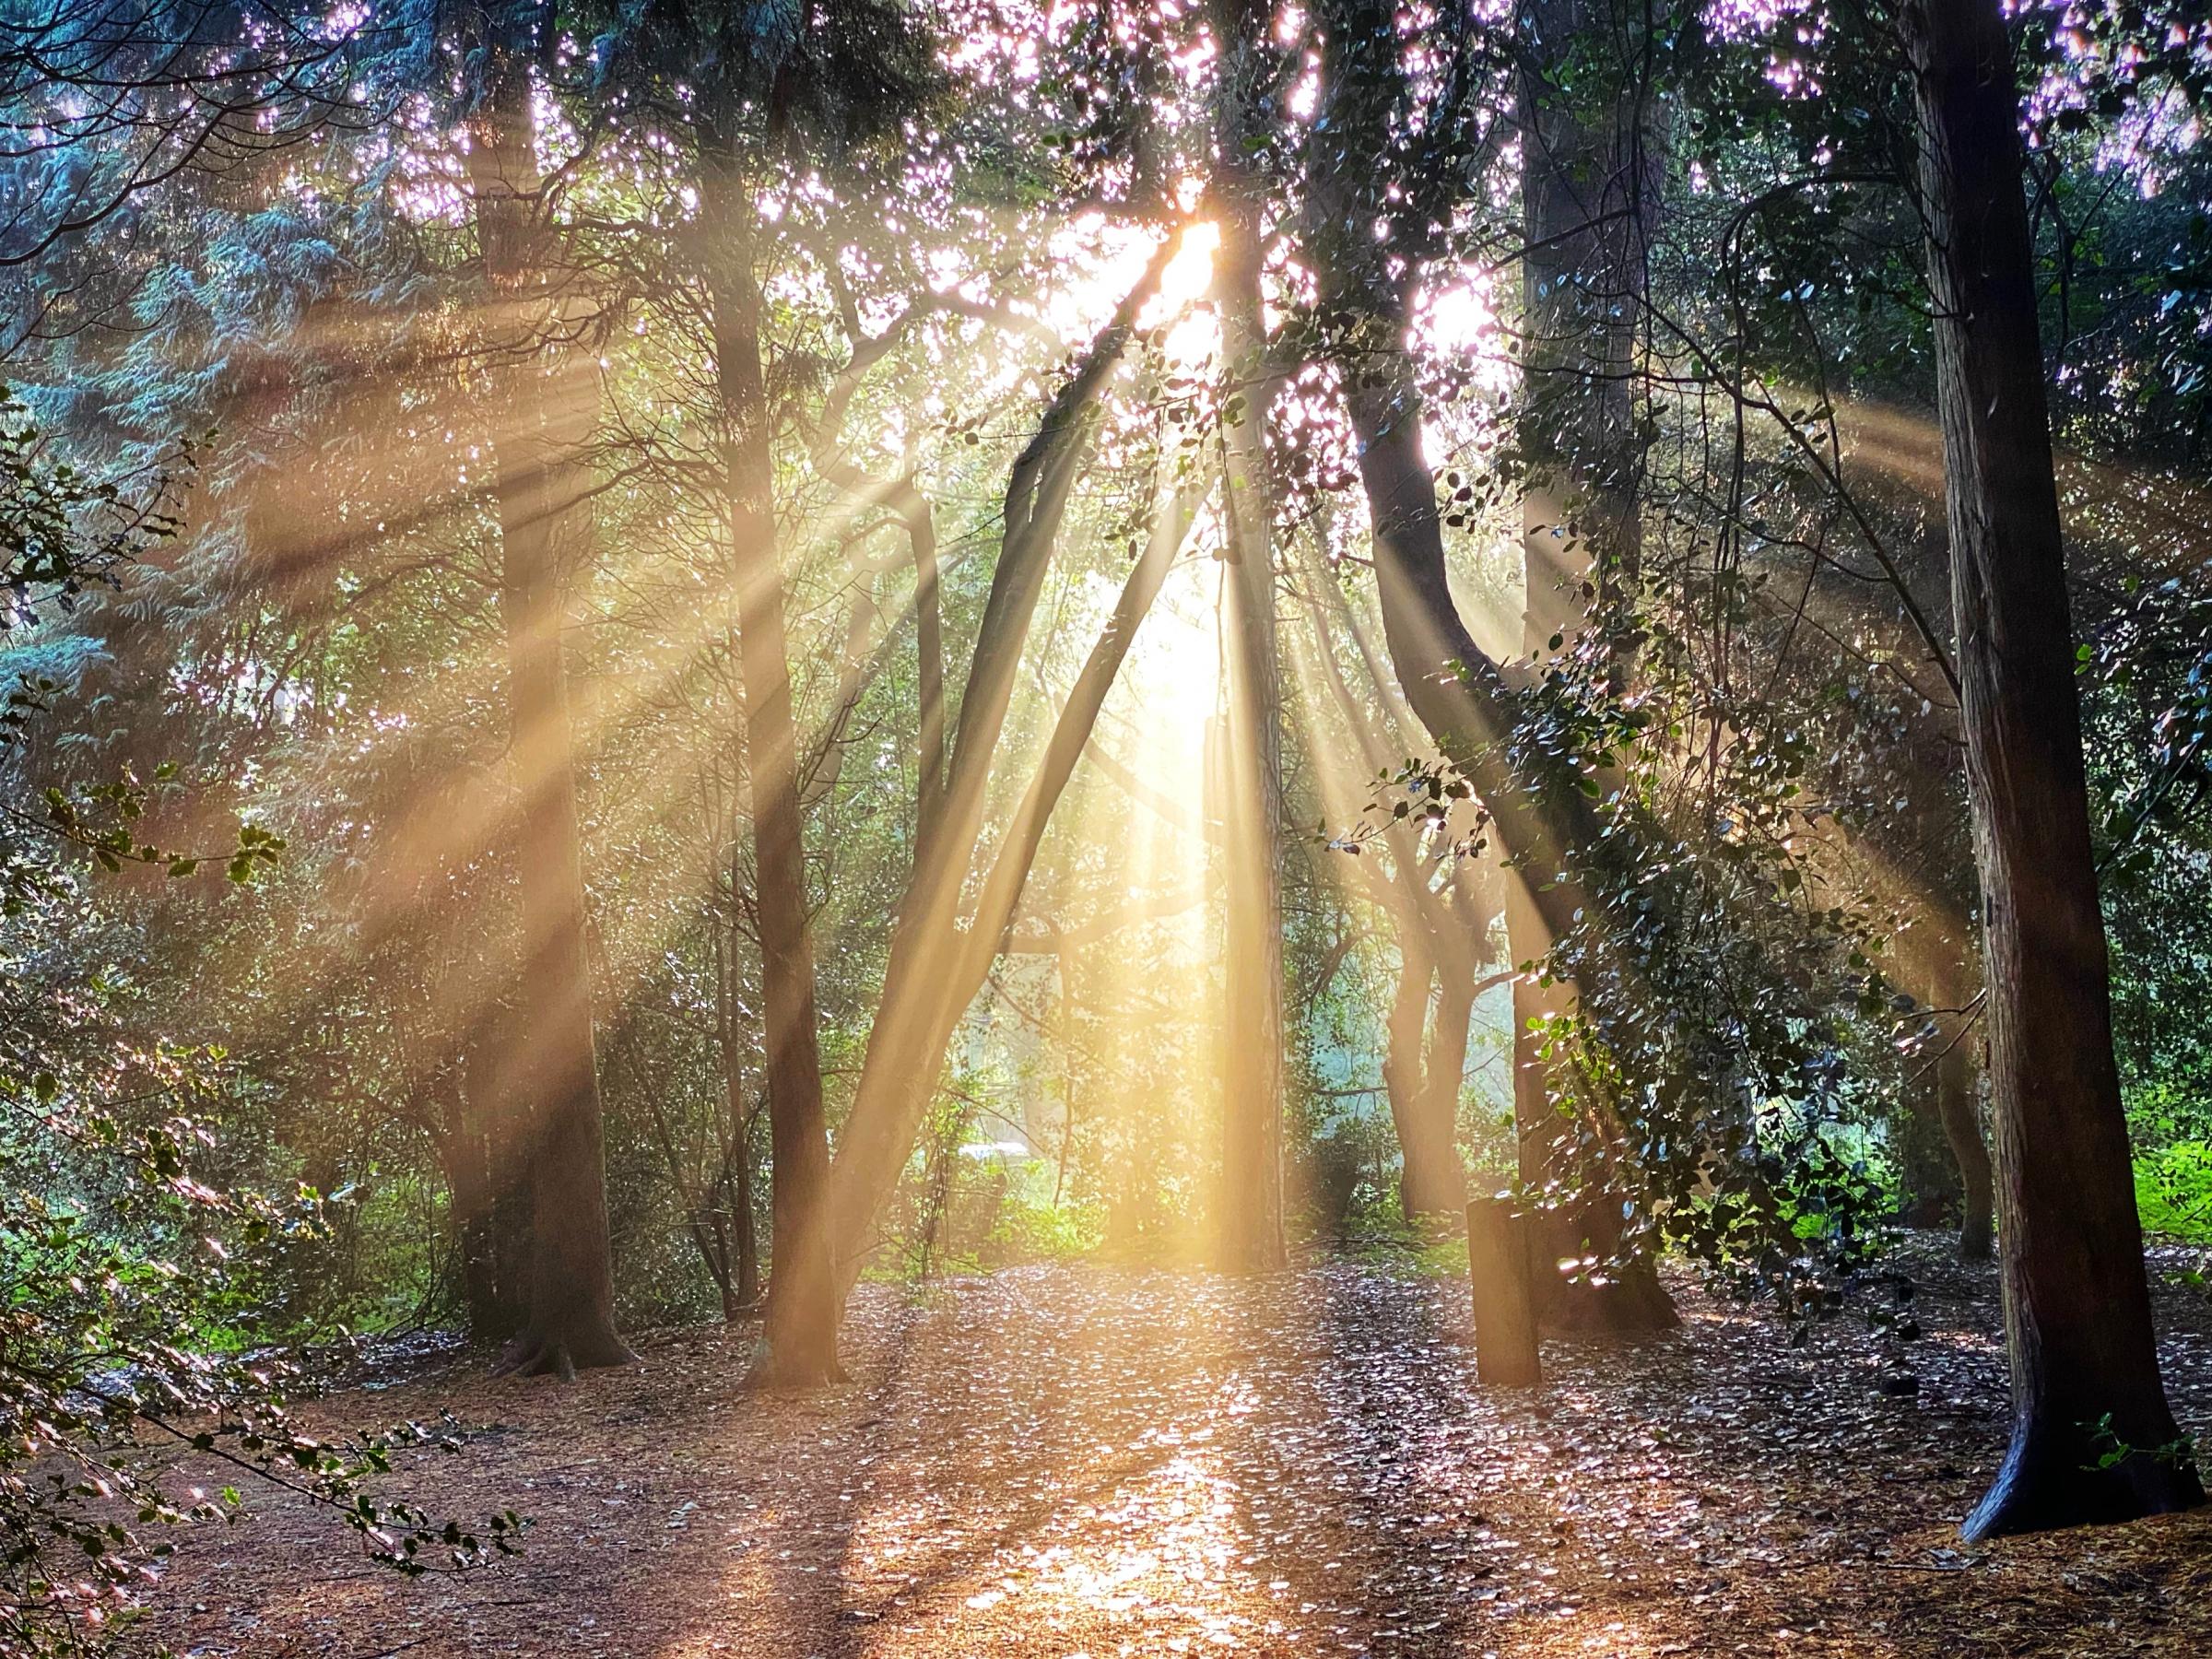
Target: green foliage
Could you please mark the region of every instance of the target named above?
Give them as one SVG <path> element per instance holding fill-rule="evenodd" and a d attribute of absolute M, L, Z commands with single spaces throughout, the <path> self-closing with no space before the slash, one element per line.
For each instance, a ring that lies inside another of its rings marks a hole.
<path fill-rule="evenodd" d="M 95 882 L 135 865 L 178 884 L 195 874 L 199 859 L 157 847 L 137 831 L 171 772 L 161 768 L 152 787 L 134 780 L 45 789 L 0 821 L 0 1654 L 102 1653 L 129 1619 L 175 1524 L 236 1520 L 245 1510 L 235 1487 L 210 1500 L 190 1483 L 190 1460 L 213 1464 L 247 1485 L 298 1493 L 358 1535 L 370 1559 L 408 1575 L 467 1569 L 516 1548 L 524 1523 L 510 1511 L 468 1526 L 376 1493 L 395 1447 L 438 1440 L 420 1424 L 325 1441 L 297 1427 L 288 1403 L 312 1381 L 299 1359 L 266 1344 L 276 1301 L 270 1271 L 292 1248 L 328 1233 L 321 1201 L 304 1187 L 286 1197 L 210 1178 L 232 1066 L 221 1048 L 134 1037 L 124 1017 L 134 992 L 126 974 L 64 947 L 96 937 L 106 924 Z M 35 628 L 48 601 L 65 609 L 90 577 L 112 577 L 174 525 L 60 465 L 45 466 L 37 440 L 20 428 L 6 435 L 12 491 L 0 508 L 17 550 L 16 622 Z M 19 766 L 57 687 L 34 683 L 7 704 L 7 747 Z M 283 840 L 248 824 L 227 867 L 233 885 L 275 865 Z"/>

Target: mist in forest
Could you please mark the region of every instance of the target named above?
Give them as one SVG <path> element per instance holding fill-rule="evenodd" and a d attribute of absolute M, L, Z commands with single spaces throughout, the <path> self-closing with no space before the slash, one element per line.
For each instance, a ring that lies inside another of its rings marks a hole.
<path fill-rule="evenodd" d="M 2212 1634 L 2189 1564 L 2206 1541 L 2193 1432 L 2212 1418 L 2212 25 L 2194 0 L 6 0 L 0 4 L 0 1657 L 119 1653 L 1528 1654 L 2195 1652 Z"/>

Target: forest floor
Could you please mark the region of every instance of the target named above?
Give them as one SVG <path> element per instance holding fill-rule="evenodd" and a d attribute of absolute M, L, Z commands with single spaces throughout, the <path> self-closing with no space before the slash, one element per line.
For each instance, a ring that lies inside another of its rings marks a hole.
<path fill-rule="evenodd" d="M 474 1516 L 508 1504 L 535 1518 L 522 1559 L 455 1578 L 401 1581 L 349 1553 L 343 1529 L 289 1502 L 261 1502 L 252 1522 L 187 1535 L 159 1592 L 152 1631 L 185 1655 L 371 1659 L 472 1654 L 868 1659 L 1265 1653 L 1651 1659 L 1658 1655 L 2194 1655 L 2212 1653 L 2212 1513 L 1966 1547 L 1954 1532 L 2002 1449 L 2005 1389 L 1992 1274 L 1951 1265 L 1931 1239 L 1909 1253 L 1923 1339 L 1906 1347 L 1846 1316 L 1796 1347 L 1772 1315 L 1725 1307 L 1680 1281 L 1681 1330 L 1636 1343 L 1547 1343 L 1543 1391 L 1487 1390 L 1474 1384 L 1463 1282 L 1335 1262 L 1257 1281 L 1088 1266 L 1023 1269 L 943 1284 L 924 1300 L 865 1289 L 847 1327 L 848 1383 L 811 1397 L 761 1398 L 739 1388 L 751 1334 L 697 1329 L 646 1337 L 641 1365 L 576 1382 L 488 1380 L 480 1360 L 453 1361 L 317 1405 L 338 1421 L 459 1418 L 462 1450 L 402 1455 L 393 1489 L 439 1512 Z M 2212 1431 L 2212 1301 L 2177 1278 L 2194 1258 L 2155 1257 L 2168 1378 L 2185 1429 Z M 1881 1392 L 1904 1369 L 1917 1394 Z"/>

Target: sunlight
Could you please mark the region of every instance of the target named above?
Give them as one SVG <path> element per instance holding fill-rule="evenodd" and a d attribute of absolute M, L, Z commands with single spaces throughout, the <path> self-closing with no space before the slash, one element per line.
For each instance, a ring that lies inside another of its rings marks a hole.
<path fill-rule="evenodd" d="M 1867 1659 L 1935 1610 L 1992 1641 L 2054 1652 L 2070 1622 L 2127 1645 L 2212 1618 L 2156 1590 L 2200 1532 L 2202 1398 L 2166 1381 L 2198 1344 L 2212 1209 L 2212 34 L 2201 3 L 1470 6 L 1436 0 L 884 0 L 733 17 L 714 6 L 83 0 L 0 10 L 0 1253 L 11 1274 L 0 1400 L 1 1653 L 345 1652 L 397 1628 L 419 1652 L 1149 1657 L 1161 1653 L 1647 1655 L 1815 1641 Z M 2054 1536 L 2000 1560 L 1953 1543 L 2156 1515 L 2088 1611 Z"/>
<path fill-rule="evenodd" d="M 1220 228 L 1209 221 L 1197 221 L 1182 230 L 1179 248 L 1163 271 L 1157 297 L 1139 317 L 1139 326 L 1154 326 L 1196 301 L 1207 292 L 1212 283 L 1214 256 L 1220 244 Z"/>

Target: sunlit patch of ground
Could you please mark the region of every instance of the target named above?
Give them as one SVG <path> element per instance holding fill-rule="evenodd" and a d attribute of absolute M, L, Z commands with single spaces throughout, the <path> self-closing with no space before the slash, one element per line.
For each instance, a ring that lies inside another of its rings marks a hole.
<path fill-rule="evenodd" d="M 162 1590 L 158 1632 L 185 1654 L 395 1659 L 400 1653 L 875 1659 L 1247 1653 L 1636 1658 L 1711 1653 L 1898 1655 L 2202 1653 L 2212 1648 L 2212 1522 L 2198 1517 L 1963 1550 L 1952 1531 L 2002 1443 L 2003 1386 L 1989 1275 L 1959 1273 L 1928 1249 L 1912 1309 L 1928 1338 L 1906 1347 L 1848 1322 L 1793 1348 L 1781 1328 L 1682 1289 L 1684 1329 L 1641 1344 L 1549 1343 L 1543 1394 L 1485 1391 L 1474 1384 L 1460 1285 L 1335 1265 L 1252 1281 L 1077 1266 L 955 1282 L 920 1306 L 868 1291 L 848 1333 L 853 1383 L 809 1399 L 759 1399 L 738 1390 L 746 1341 L 706 1330 L 647 1340 L 643 1366 L 577 1382 L 488 1381 L 471 1366 L 331 1403 L 364 1421 L 452 1409 L 470 1431 L 459 1455 L 410 1454 L 397 1483 L 433 1510 L 470 1513 L 510 1503 L 537 1519 L 523 1560 L 458 1581 L 399 1583 L 348 1557 L 339 1535 L 283 1504 L 244 1527 L 190 1537 Z M 2171 1377 L 2187 1426 L 2212 1426 L 2212 1309 L 2178 1286 L 2161 1295 Z M 1916 1395 L 1881 1394 L 1876 1378 L 1911 1372 Z"/>

